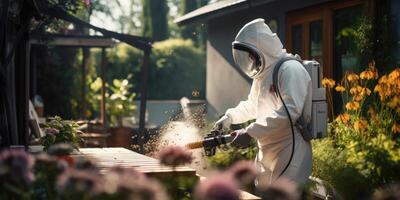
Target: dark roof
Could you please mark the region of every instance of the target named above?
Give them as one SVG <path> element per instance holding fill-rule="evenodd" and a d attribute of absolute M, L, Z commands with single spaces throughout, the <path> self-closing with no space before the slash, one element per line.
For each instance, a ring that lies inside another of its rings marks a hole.
<path fill-rule="evenodd" d="M 274 1 L 276 0 L 222 0 L 217 2 L 201 7 L 178 18 L 173 21 L 179 25 L 189 24 L 194 22 L 203 21 L 213 18 L 225 15 L 230 13 L 235 12 L 249 8 L 253 6 L 270 2 Z"/>
<path fill-rule="evenodd" d="M 199 8 L 180 17 L 173 21 L 179 25 L 181 25 L 191 23 L 199 20 L 203 20 L 216 17 L 225 14 L 232 12 L 233 12 L 244 9 L 244 8 L 248 8 L 248 4 L 247 1 L 249 0 L 222 0 Z M 225 11 L 223 12 L 219 12 L 223 10 Z"/>

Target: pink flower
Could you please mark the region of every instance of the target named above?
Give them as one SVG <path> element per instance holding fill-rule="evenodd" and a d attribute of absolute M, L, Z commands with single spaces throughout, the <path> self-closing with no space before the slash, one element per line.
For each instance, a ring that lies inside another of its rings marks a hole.
<path fill-rule="evenodd" d="M 91 4 L 91 0 L 83 0 L 85 5 L 88 6 Z"/>
<path fill-rule="evenodd" d="M 194 199 L 199 200 L 239 200 L 239 195 L 240 195 L 237 184 L 236 183 L 233 179 L 231 175 L 223 174 L 219 176 L 215 176 L 202 181 L 196 186 L 194 194 Z"/>
<path fill-rule="evenodd" d="M 92 196 L 99 194 L 103 192 L 103 178 L 99 174 L 92 170 L 78 170 L 70 168 L 59 176 L 56 183 L 56 187 L 58 192 L 63 195 L 74 194 L 88 194 Z"/>
<path fill-rule="evenodd" d="M 25 187 L 31 184 L 35 179 L 34 175 L 32 171 L 34 163 L 34 160 L 32 156 L 23 150 L 17 149 L 8 149 L 0 152 L 0 180 L 8 182 L 8 184 L 18 187 Z"/>
<path fill-rule="evenodd" d="M 54 136 L 55 135 L 59 134 L 59 130 L 55 128 L 45 128 L 44 130 L 45 134 Z"/>
<path fill-rule="evenodd" d="M 163 187 L 156 181 L 148 178 L 143 174 L 139 172 L 134 169 L 129 168 L 115 167 L 110 170 L 105 176 L 104 188 L 107 194 L 115 194 L 115 199 L 127 199 L 160 200 L 164 200 L 168 199 L 167 193 Z"/>
<path fill-rule="evenodd" d="M 191 153 L 186 149 L 182 147 L 178 146 L 170 146 L 160 151 L 156 154 L 158 159 L 159 159 L 162 164 L 175 167 L 176 166 L 191 163 L 192 159 L 193 159 Z"/>
<path fill-rule="evenodd" d="M 231 173 L 233 177 L 238 183 L 238 184 L 243 186 L 251 183 L 255 180 L 257 173 L 253 162 L 249 161 L 238 161 L 232 166 L 228 169 L 227 173 Z"/>

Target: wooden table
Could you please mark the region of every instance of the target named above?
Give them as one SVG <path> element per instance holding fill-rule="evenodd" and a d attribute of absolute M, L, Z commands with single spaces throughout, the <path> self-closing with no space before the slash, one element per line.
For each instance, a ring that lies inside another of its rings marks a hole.
<path fill-rule="evenodd" d="M 94 161 L 100 169 L 101 173 L 106 173 L 109 169 L 113 167 L 118 166 L 125 168 L 133 168 L 143 173 L 150 175 L 158 175 L 165 174 L 178 173 L 179 175 L 196 176 L 196 171 L 191 168 L 183 166 L 177 167 L 174 169 L 171 167 L 160 164 L 158 160 L 135 152 L 124 148 L 117 147 L 113 148 L 80 148 L 79 154 L 71 155 L 74 157 L 84 157 Z"/>

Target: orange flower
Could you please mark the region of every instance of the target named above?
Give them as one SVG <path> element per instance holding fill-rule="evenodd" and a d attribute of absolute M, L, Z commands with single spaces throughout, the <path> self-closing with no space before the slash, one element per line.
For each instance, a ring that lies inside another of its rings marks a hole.
<path fill-rule="evenodd" d="M 383 75 L 379 80 L 379 81 L 377 82 L 382 84 L 383 83 L 387 83 L 388 79 L 387 75 Z"/>
<path fill-rule="evenodd" d="M 398 104 L 399 106 L 400 99 L 397 95 L 395 96 L 388 102 L 388 106 L 393 109 L 397 107 Z"/>
<path fill-rule="evenodd" d="M 358 110 L 360 106 L 359 103 L 360 102 L 355 101 L 351 101 L 346 104 L 346 109 L 351 110 Z"/>
<path fill-rule="evenodd" d="M 394 123 L 391 129 L 393 133 L 400 133 L 400 124 L 396 123 Z"/>
<path fill-rule="evenodd" d="M 333 79 L 325 78 L 322 80 L 322 84 L 324 88 L 328 88 L 326 87 L 330 88 L 333 88 L 335 84 L 335 81 Z"/>
<path fill-rule="evenodd" d="M 363 100 L 363 96 L 361 95 L 357 95 L 353 96 L 352 100 L 353 98 L 353 101 L 359 101 Z"/>
<path fill-rule="evenodd" d="M 357 85 L 358 86 L 353 87 L 350 89 L 350 93 L 354 95 L 357 94 L 361 93 L 363 89 L 361 86 Z"/>
<path fill-rule="evenodd" d="M 362 88 L 361 93 L 361 95 L 365 96 L 365 95 L 369 96 L 371 94 L 371 90 L 368 88 L 364 88 L 366 87 Z"/>
<path fill-rule="evenodd" d="M 347 80 L 351 82 L 359 80 L 359 76 L 358 75 L 354 73 L 351 73 L 347 75 Z"/>
<path fill-rule="evenodd" d="M 400 77 L 400 68 L 398 68 L 394 70 L 389 74 L 389 79 L 390 81 L 394 81 Z"/>
<path fill-rule="evenodd" d="M 337 86 L 336 86 L 335 90 L 338 92 L 344 92 L 346 90 L 345 87 L 341 86 L 343 85 L 339 85 Z"/>
<path fill-rule="evenodd" d="M 360 78 L 363 79 L 370 80 L 374 78 L 375 77 L 375 73 L 373 71 L 369 70 L 366 70 L 360 73 Z"/>
<path fill-rule="evenodd" d="M 346 113 L 342 113 L 344 114 L 340 114 L 336 119 L 336 121 L 341 122 L 345 124 L 350 120 L 350 115 Z"/>
<path fill-rule="evenodd" d="M 354 126 L 353 126 L 356 131 L 360 131 L 365 129 L 366 127 L 367 129 L 368 123 L 366 120 L 362 119 L 359 120 L 354 123 Z"/>

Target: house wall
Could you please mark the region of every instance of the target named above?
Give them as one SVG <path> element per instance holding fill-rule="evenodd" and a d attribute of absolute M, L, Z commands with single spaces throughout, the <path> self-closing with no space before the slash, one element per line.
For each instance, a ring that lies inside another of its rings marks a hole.
<path fill-rule="evenodd" d="M 398 0 L 392 0 L 391 3 L 391 13 L 393 21 L 393 29 L 396 43 L 394 48 L 395 48 L 393 52 L 395 57 L 396 57 L 398 65 L 400 62 L 400 1 Z"/>
<path fill-rule="evenodd" d="M 278 22 L 278 35 L 284 44 L 285 42 L 286 14 L 287 12 L 322 3 L 328 2 L 328 0 L 278 0 L 270 3 L 259 5 L 253 3 L 251 8 L 231 14 L 216 18 L 208 21 L 207 63 L 206 96 L 208 103 L 207 111 L 211 117 L 215 117 L 224 113 L 226 109 L 236 106 L 240 101 L 246 99 L 250 89 L 251 81 L 248 81 L 234 69 L 235 65 L 232 56 L 231 44 L 234 40 L 235 36 L 242 26 L 248 22 L 256 18 L 264 18 L 267 22 L 271 19 L 276 19 Z"/>

